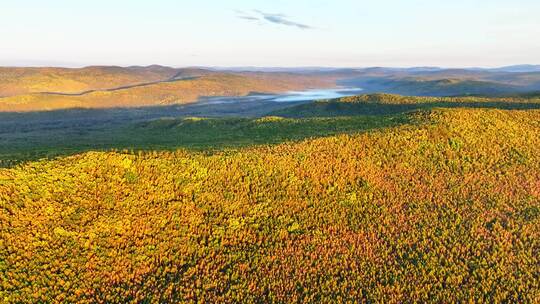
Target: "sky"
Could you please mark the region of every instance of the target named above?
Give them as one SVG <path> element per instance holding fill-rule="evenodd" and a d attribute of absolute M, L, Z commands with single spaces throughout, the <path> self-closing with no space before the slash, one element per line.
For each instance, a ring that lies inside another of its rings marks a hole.
<path fill-rule="evenodd" d="M 264 0 L 46 0 L 0 0 L 0 65 L 21 66 L 147 65 L 158 64 L 177 67 L 192 66 L 261 66 L 271 67 L 314 66 L 341 67 L 393 66 L 491 67 L 518 64 L 540 64 L 540 0 Z"/>

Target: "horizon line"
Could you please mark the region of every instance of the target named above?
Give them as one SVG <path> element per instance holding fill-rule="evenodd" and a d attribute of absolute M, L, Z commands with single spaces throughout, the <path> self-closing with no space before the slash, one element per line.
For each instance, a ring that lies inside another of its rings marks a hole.
<path fill-rule="evenodd" d="M 523 63 L 504 65 L 480 66 L 456 66 L 422 65 L 376 65 L 354 66 L 311 65 L 306 65 L 292 66 L 286 65 L 282 66 L 270 65 L 267 66 L 263 65 L 207 65 L 168 65 L 153 63 L 155 64 L 138 64 L 128 65 L 106 64 L 86 64 L 61 65 L 20 65 L 0 64 L 0 68 L 54 68 L 77 69 L 81 69 L 95 67 L 116 67 L 121 68 L 146 67 L 162 67 L 178 69 L 198 68 L 201 69 L 221 69 L 225 70 L 230 69 L 367 69 L 372 68 L 405 69 L 423 68 L 427 69 L 431 68 L 442 69 L 498 69 L 502 68 L 526 66 L 533 67 L 540 67 L 540 64 L 528 63 Z"/>

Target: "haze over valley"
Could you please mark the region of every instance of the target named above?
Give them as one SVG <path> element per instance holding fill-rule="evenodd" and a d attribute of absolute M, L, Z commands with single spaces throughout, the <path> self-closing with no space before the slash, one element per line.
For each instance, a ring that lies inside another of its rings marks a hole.
<path fill-rule="evenodd" d="M 0 68 L 0 111 L 9 112 L 55 110 L 55 109 L 133 107 L 181 104 L 193 103 L 209 97 L 240 97 L 259 93 L 268 94 L 282 94 L 294 91 L 321 89 L 361 89 L 365 92 L 392 93 L 423 96 L 448 96 L 481 95 L 498 96 L 540 91 L 540 73 L 537 66 L 513 66 L 494 69 L 386 68 L 282 69 L 278 71 L 267 71 L 263 69 L 242 69 L 174 68 L 155 65 L 144 67 L 116 67 L 95 66 L 78 69 L 56 68 Z M 341 97 L 338 93 L 327 97 Z"/>

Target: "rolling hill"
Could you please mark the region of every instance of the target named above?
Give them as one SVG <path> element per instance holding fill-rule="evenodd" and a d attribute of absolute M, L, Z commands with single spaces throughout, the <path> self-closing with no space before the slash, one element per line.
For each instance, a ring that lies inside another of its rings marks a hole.
<path fill-rule="evenodd" d="M 540 72 L 532 70 L 528 72 L 511 72 L 503 70 L 477 69 L 422 69 L 418 68 L 406 69 L 378 68 L 357 69 L 353 74 L 340 78 L 338 82 L 343 85 L 363 87 L 367 93 L 389 93 L 416 96 L 455 96 L 474 95 L 495 96 L 522 93 L 540 90 Z"/>
<path fill-rule="evenodd" d="M 168 79 L 175 76 L 179 72 L 175 69 L 161 66 L 137 67 L 92 66 L 88 67 L 75 69 L 67 68 L 10 68 L 0 67 L 0 97 L 4 97 L 31 93 L 50 92 L 73 93 L 80 93 L 85 91 L 105 89 L 130 85 L 160 81 Z"/>
<path fill-rule="evenodd" d="M 36 93 L 0 98 L 0 111 L 40 111 L 71 108 L 99 108 L 134 107 L 179 104 L 191 103 L 197 101 L 200 97 L 217 96 L 243 96 L 253 92 L 262 93 L 274 93 L 311 88 L 331 87 L 335 86 L 335 78 L 305 75 L 285 74 L 281 73 L 275 74 L 246 73 L 240 74 L 203 72 L 199 70 L 185 70 L 175 73 L 170 80 L 121 87 L 102 90 L 92 90 L 80 93 Z"/>
<path fill-rule="evenodd" d="M 540 294 L 539 275 L 540 173 L 540 111 L 473 108 L 444 109 L 436 107 L 407 111 L 398 123 L 374 123 L 389 116 L 332 117 L 334 112 L 321 113 L 328 118 L 289 119 L 274 117 L 240 120 L 160 119 L 133 126 L 150 134 L 205 135 L 204 142 L 254 140 L 259 133 L 259 145 L 267 135 L 277 141 L 295 139 L 281 144 L 208 151 L 89 152 L 72 156 L 23 164 L 9 169 L 0 169 L 0 296 L 5 303 L 38 302 L 116 303 L 135 302 L 380 302 L 391 303 L 418 302 L 534 302 Z M 428 104 L 440 99 L 369 95 L 332 102 L 356 106 L 364 104 Z M 224 129 L 235 137 L 220 136 Z M 339 120 L 342 126 L 331 131 Z M 302 131 L 310 138 L 302 139 Z"/>
<path fill-rule="evenodd" d="M 371 79 L 359 82 L 349 81 L 343 82 L 349 84 L 367 88 L 366 92 L 381 92 L 405 95 L 417 96 L 452 96 L 475 95 L 486 95 L 491 96 L 495 95 L 518 93 L 524 90 L 516 86 L 502 83 L 473 80 L 455 79 L 448 79 L 446 78 L 434 80 L 430 80 L 415 78 L 389 79 Z"/>
<path fill-rule="evenodd" d="M 540 109 L 540 99 L 538 95 L 506 97 L 502 98 L 470 97 L 418 97 L 404 96 L 392 94 L 366 94 L 366 95 L 347 97 L 333 100 L 324 100 L 290 107 L 271 112 L 270 115 L 295 118 L 302 117 L 329 117 L 359 115 L 391 115 L 409 112 L 417 110 L 428 110 L 436 108 L 491 108 L 513 110 L 523 110 Z"/>
<path fill-rule="evenodd" d="M 415 96 L 457 96 L 472 95 L 495 96 L 511 95 L 540 91 L 540 73 L 530 67 L 508 71 L 504 69 L 448 69 L 428 67 L 408 68 L 384 68 L 380 67 L 355 69 L 349 68 L 333 68 L 257 69 L 241 68 L 233 69 L 173 68 L 154 65 L 145 67 L 134 67 L 96 66 L 77 69 L 57 68 L 0 68 L 0 111 L 37 111 L 76 108 L 104 108 L 149 106 L 192 103 L 201 97 L 222 96 L 243 96 L 251 92 L 278 93 L 309 88 L 327 88 L 339 85 L 349 87 L 362 88 L 368 93 L 391 93 Z"/>
<path fill-rule="evenodd" d="M 471 97 L 411 97 L 387 94 L 369 94 L 332 100 L 299 103 L 295 106 L 281 102 L 241 102 L 233 104 L 171 106 L 106 109 L 78 109 L 43 112 L 0 113 L 0 139 L 3 143 L 0 153 L 0 167 L 12 166 L 22 162 L 96 150 L 124 149 L 135 150 L 174 150 L 180 148 L 199 150 L 212 150 L 258 144 L 272 144 L 312 137 L 354 132 L 411 123 L 409 113 L 421 110 L 426 111 L 441 108 L 520 110 L 540 110 L 540 99 L 538 94 L 499 98 Z"/>

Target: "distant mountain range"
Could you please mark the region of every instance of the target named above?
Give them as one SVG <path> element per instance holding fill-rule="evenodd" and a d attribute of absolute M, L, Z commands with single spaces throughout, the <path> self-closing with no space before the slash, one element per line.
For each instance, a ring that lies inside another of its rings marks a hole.
<path fill-rule="evenodd" d="M 410 67 L 406 68 L 394 67 L 355 67 L 351 68 L 325 67 L 257 67 L 253 66 L 237 67 L 206 67 L 202 66 L 198 68 L 220 71 L 238 71 L 267 72 L 291 72 L 295 73 L 302 72 L 330 72 L 342 70 L 355 70 L 380 69 L 390 71 L 420 72 L 424 72 L 446 70 L 457 70 L 457 68 L 448 68 L 425 66 L 427 67 Z M 493 68 L 481 68 L 477 67 L 467 68 L 460 68 L 461 70 L 482 71 L 505 72 L 540 72 L 540 65 L 535 65 L 525 64 L 523 65 L 516 65 Z"/>
<path fill-rule="evenodd" d="M 381 67 L 355 68 L 309 67 L 287 68 L 266 68 L 248 67 L 226 68 L 175 68 L 157 65 L 124 67 L 112 66 L 93 66 L 82 68 L 50 68 L 0 67 L 0 111 L 25 111 L 48 110 L 79 107 L 91 108 L 132 107 L 192 103 L 203 97 L 216 96 L 241 96 L 253 93 L 277 93 L 315 88 L 327 88 L 339 86 L 361 88 L 368 93 L 390 93 L 425 96 L 450 96 L 477 95 L 500 96 L 540 92 L 540 65 L 521 65 L 496 68 L 475 68 L 449 69 L 434 67 L 393 68 Z"/>
<path fill-rule="evenodd" d="M 492 71 L 505 72 L 516 72 L 520 73 L 527 72 L 540 72 L 540 65 L 512 65 L 514 66 L 510 66 L 498 68 L 488 69 Z"/>

